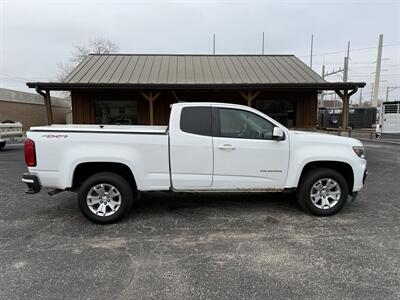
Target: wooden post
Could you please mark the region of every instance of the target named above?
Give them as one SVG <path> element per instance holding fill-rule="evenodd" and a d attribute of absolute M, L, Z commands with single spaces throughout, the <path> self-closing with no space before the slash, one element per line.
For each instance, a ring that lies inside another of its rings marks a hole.
<path fill-rule="evenodd" d="M 343 100 L 342 118 L 342 122 L 341 123 L 343 130 L 347 130 L 348 128 L 349 109 L 349 95 L 347 90 L 345 90 L 343 96 L 344 96 L 342 100 Z"/>
<path fill-rule="evenodd" d="M 342 100 L 343 104 L 342 108 L 341 125 L 342 130 L 347 130 L 348 128 L 349 107 L 349 94 L 347 90 L 344 90 L 343 92 L 339 90 L 335 90 L 335 91 L 337 94 Z"/>
<path fill-rule="evenodd" d="M 253 93 L 251 92 L 246 92 L 248 93 L 240 92 L 240 93 L 243 98 L 247 101 L 247 104 L 250 108 L 252 105 L 252 103 L 255 98 L 260 94 L 260 91 L 258 91 Z"/>
<path fill-rule="evenodd" d="M 48 90 L 47 89 L 44 96 L 45 108 L 46 106 L 47 120 L 47 125 L 52 125 L 53 123 L 52 107 L 51 102 L 50 91 Z"/>
<path fill-rule="evenodd" d="M 154 119 L 153 102 L 159 97 L 160 93 L 160 92 L 153 94 L 153 92 L 149 92 L 148 94 L 142 92 L 141 94 L 149 103 L 149 115 L 150 125 L 154 125 Z"/>

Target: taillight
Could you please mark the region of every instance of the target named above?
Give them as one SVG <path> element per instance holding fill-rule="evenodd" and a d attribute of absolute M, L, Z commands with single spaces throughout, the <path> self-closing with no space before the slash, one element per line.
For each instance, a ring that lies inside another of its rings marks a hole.
<path fill-rule="evenodd" d="M 31 139 L 26 139 L 24 145 L 25 161 L 26 165 L 30 167 L 34 167 L 36 166 L 36 162 L 35 145 L 34 141 L 30 140 Z"/>

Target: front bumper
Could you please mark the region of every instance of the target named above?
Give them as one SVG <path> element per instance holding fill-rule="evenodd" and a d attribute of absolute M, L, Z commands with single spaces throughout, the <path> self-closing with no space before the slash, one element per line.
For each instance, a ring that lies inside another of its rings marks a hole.
<path fill-rule="evenodd" d="M 368 172 L 366 168 L 363 175 L 362 183 L 364 187 L 365 183 L 365 182 L 368 175 Z M 353 191 L 351 194 L 352 198 L 352 202 L 353 201 L 357 198 L 358 194 L 358 191 Z"/>
<path fill-rule="evenodd" d="M 365 185 L 365 182 L 368 175 L 368 173 L 367 168 L 364 172 L 363 179 L 362 183 L 363 181 L 363 185 Z"/>
<path fill-rule="evenodd" d="M 28 173 L 24 173 L 22 176 L 22 182 L 26 183 L 28 187 L 28 190 L 25 192 L 28 194 L 35 194 L 41 191 L 41 186 L 38 178 L 36 175 L 32 175 Z"/>

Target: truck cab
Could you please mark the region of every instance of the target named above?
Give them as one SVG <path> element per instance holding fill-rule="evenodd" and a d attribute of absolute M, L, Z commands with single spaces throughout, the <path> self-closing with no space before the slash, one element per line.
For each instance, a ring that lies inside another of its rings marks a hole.
<path fill-rule="evenodd" d="M 289 141 L 284 127 L 270 118 L 244 106 L 233 105 L 184 103 L 175 105 L 171 114 L 170 129 L 170 148 L 172 185 L 175 190 L 209 189 L 214 190 L 259 190 L 284 189 L 289 161 Z"/>

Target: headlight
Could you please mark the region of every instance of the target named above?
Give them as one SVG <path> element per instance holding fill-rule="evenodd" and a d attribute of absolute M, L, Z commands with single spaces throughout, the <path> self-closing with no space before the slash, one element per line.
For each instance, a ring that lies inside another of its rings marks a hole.
<path fill-rule="evenodd" d="M 354 146 L 353 149 L 356 155 L 361 158 L 364 159 L 365 159 L 365 148 L 362 146 Z"/>

